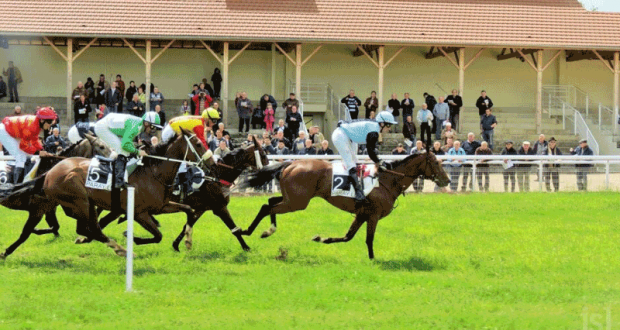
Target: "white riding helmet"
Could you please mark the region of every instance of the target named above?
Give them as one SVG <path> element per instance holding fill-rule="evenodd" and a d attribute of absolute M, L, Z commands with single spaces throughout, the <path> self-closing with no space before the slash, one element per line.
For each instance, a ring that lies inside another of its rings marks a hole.
<path fill-rule="evenodd" d="M 377 122 L 381 123 L 381 122 L 390 124 L 395 125 L 399 124 L 396 122 L 394 117 L 390 112 L 386 111 L 381 111 L 375 118 Z"/>

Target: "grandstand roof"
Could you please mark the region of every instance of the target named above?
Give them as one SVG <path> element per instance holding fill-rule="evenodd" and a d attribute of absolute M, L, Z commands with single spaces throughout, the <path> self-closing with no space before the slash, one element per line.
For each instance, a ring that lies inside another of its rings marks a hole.
<path fill-rule="evenodd" d="M 96 0 L 0 0 L 0 31 L 4 35 L 34 36 L 115 37 L 166 39 L 199 39 L 225 41 L 311 42 L 410 45 L 438 45 L 504 47 L 620 50 L 620 14 L 586 11 L 577 0 L 285 0 L 127 0 L 110 4 Z"/>

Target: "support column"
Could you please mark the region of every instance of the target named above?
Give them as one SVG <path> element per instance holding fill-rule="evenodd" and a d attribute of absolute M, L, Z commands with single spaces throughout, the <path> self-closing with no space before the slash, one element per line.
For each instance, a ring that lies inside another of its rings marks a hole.
<path fill-rule="evenodd" d="M 228 81 L 229 69 L 229 42 L 224 42 L 223 50 L 222 65 L 222 79 L 223 77 L 222 86 L 222 91 L 221 93 L 222 103 L 223 122 L 228 126 L 228 102 L 229 98 L 228 89 L 229 85 Z"/>
<path fill-rule="evenodd" d="M 384 56 L 385 46 L 380 46 L 378 50 L 378 62 L 379 66 L 378 67 L 378 89 L 377 94 L 379 111 L 381 111 L 383 103 L 384 80 L 384 67 L 385 69 L 384 60 Z"/>
<path fill-rule="evenodd" d="M 146 40 L 146 44 L 145 75 L 145 82 L 146 86 L 145 89 L 146 103 L 145 107 L 146 111 L 151 111 L 150 106 L 150 95 L 151 73 L 151 66 L 152 62 L 151 57 L 151 50 L 152 42 L 149 38 L 149 40 Z"/>
<path fill-rule="evenodd" d="M 73 52 L 73 39 L 69 38 L 67 41 L 67 111 L 67 117 L 68 123 L 66 124 L 70 127 L 73 123 L 73 109 L 72 88 L 73 84 L 72 79 L 72 74 Z"/>
<path fill-rule="evenodd" d="M 615 133 L 618 134 L 619 132 L 619 128 L 618 119 L 620 103 L 620 52 L 615 52 L 614 55 L 614 115 L 613 122 L 614 120 Z"/>
<path fill-rule="evenodd" d="M 296 93 L 298 98 L 301 98 L 301 80 L 302 58 L 302 45 L 297 43 L 296 48 Z"/>
<path fill-rule="evenodd" d="M 460 95 L 462 99 L 464 96 L 464 87 L 465 67 L 465 50 L 466 49 L 462 48 L 459 51 L 459 88 L 458 95 Z"/>
<path fill-rule="evenodd" d="M 536 112 L 536 122 L 537 134 L 542 134 L 542 96 L 543 74 L 544 71 L 543 66 L 543 57 L 545 51 L 541 50 L 537 52 L 537 89 Z"/>
<path fill-rule="evenodd" d="M 271 73 L 271 95 L 275 97 L 275 93 L 276 85 L 275 87 L 276 81 L 276 63 L 277 59 L 276 54 L 276 49 L 273 43 L 271 46 L 271 56 L 272 54 L 271 68 L 272 72 Z"/>

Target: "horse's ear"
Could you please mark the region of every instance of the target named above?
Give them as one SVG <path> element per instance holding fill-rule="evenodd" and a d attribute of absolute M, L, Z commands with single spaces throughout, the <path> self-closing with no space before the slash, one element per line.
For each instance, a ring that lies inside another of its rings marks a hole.
<path fill-rule="evenodd" d="M 259 147 L 258 142 L 255 136 L 253 135 L 252 134 L 253 144 L 254 142 L 254 146 L 257 150 Z"/>
<path fill-rule="evenodd" d="M 92 141 L 96 138 L 89 132 L 85 133 L 84 134 L 85 138 L 88 139 L 90 142 L 94 142 Z"/>
<path fill-rule="evenodd" d="M 191 135 L 191 132 L 190 132 L 182 127 L 180 127 L 182 134 L 182 135 L 187 136 Z"/>

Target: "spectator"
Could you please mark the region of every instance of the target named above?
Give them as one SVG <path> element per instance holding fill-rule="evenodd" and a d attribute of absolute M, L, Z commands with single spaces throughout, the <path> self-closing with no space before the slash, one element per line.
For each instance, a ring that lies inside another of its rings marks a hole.
<path fill-rule="evenodd" d="M 9 61 L 8 66 L 9 66 L 8 70 L 3 70 L 3 75 L 7 77 L 10 98 L 9 102 L 19 102 L 19 98 L 17 89 L 17 85 L 23 82 L 22 76 L 19 69 L 15 67 L 13 61 Z"/>
<path fill-rule="evenodd" d="M 308 137 L 313 143 L 316 149 L 320 149 L 322 143 L 325 139 L 323 135 L 320 131 L 320 130 L 319 126 L 314 126 L 310 127 L 309 132 L 309 137 Z"/>
<path fill-rule="evenodd" d="M 213 83 L 214 90 L 213 97 L 216 98 L 220 98 L 221 86 L 221 84 L 223 80 L 219 68 L 215 68 L 214 71 L 213 75 L 211 76 L 211 80 Z"/>
<path fill-rule="evenodd" d="M 126 111 L 130 114 L 138 117 L 142 117 L 144 115 L 145 111 L 145 105 L 139 100 L 139 96 L 136 92 L 133 96 L 132 101 L 128 103 L 126 107 Z M 165 127 L 166 123 L 164 122 L 161 122 Z"/>
<path fill-rule="evenodd" d="M 200 116 L 204 110 L 209 108 L 212 101 L 211 95 L 210 97 L 208 93 L 208 92 L 203 90 L 199 90 L 198 94 L 193 96 L 192 101 L 193 101 L 195 105 L 195 109 L 194 114 L 196 116 Z"/>
<path fill-rule="evenodd" d="M 441 146 L 441 142 L 439 141 L 435 141 L 431 150 L 431 152 L 437 156 L 441 155 L 445 155 L 445 153 Z"/>
<path fill-rule="evenodd" d="M 295 93 L 290 93 L 289 98 L 283 102 L 283 106 L 286 110 L 286 113 L 287 115 L 292 112 L 292 107 L 294 106 L 297 108 L 299 108 L 299 102 L 296 98 L 296 97 Z"/>
<path fill-rule="evenodd" d="M 279 155 L 287 155 L 289 154 L 289 150 L 285 145 L 285 144 L 284 140 L 278 140 L 277 146 L 276 149 L 276 154 Z M 283 159 L 279 159 L 279 161 L 283 161 Z"/>
<path fill-rule="evenodd" d="M 109 111 L 105 105 L 106 104 L 101 104 L 96 110 L 96 116 L 97 120 L 99 120 L 105 117 L 109 112 Z"/>
<path fill-rule="evenodd" d="M 146 105 L 146 95 L 143 87 L 139 87 L 138 90 L 137 94 L 139 98 L 139 100 L 142 104 Z"/>
<path fill-rule="evenodd" d="M 86 94 L 80 94 L 79 98 L 74 104 L 74 123 L 83 122 L 89 122 L 89 114 L 93 111 L 89 103 L 86 99 Z"/>
<path fill-rule="evenodd" d="M 329 143 L 327 140 L 323 140 L 321 143 L 321 147 L 318 151 L 317 154 L 320 155 L 334 155 L 333 149 L 329 148 Z"/>
<path fill-rule="evenodd" d="M 94 82 L 91 77 L 88 77 L 84 87 L 86 91 L 88 100 L 90 104 L 94 104 L 93 103 L 95 100 L 96 95 L 95 90 L 95 86 Z"/>
<path fill-rule="evenodd" d="M 7 86 L 2 77 L 1 75 L 0 78 L 0 100 L 5 97 L 7 96 Z"/>
<path fill-rule="evenodd" d="M 265 152 L 269 155 L 275 155 L 276 153 L 275 149 L 272 145 L 271 137 L 267 136 L 263 138 L 263 146 L 262 146 Z"/>
<path fill-rule="evenodd" d="M 406 116 L 405 123 L 404 121 L 403 128 L 403 134 L 405 141 L 405 145 L 406 143 L 408 147 L 412 147 L 416 142 L 416 135 L 417 133 L 415 124 L 412 119 L 412 116 Z"/>
<path fill-rule="evenodd" d="M 449 108 L 448 104 L 444 103 L 444 98 L 439 96 L 439 102 L 435 106 L 433 110 L 433 114 L 435 118 L 435 123 L 436 127 L 435 134 L 435 139 L 440 141 L 441 137 L 442 128 L 446 125 L 443 124 L 449 120 Z"/>
<path fill-rule="evenodd" d="M 112 82 L 110 88 L 105 93 L 105 104 L 109 111 L 115 113 L 119 112 L 119 105 L 122 99 L 121 98 L 120 91 L 117 89 L 116 82 Z M 122 108 L 121 111 L 122 113 Z"/>
<path fill-rule="evenodd" d="M 538 140 L 534 145 L 533 148 L 534 153 L 537 155 L 542 155 L 546 152 L 548 147 L 548 143 L 545 139 L 545 134 L 540 134 Z M 539 174 L 536 170 L 537 176 L 536 182 L 539 182 L 541 178 L 540 179 Z"/>
<path fill-rule="evenodd" d="M 253 107 L 252 103 L 247 97 L 247 92 L 243 92 L 239 94 L 239 98 L 237 101 L 237 111 L 239 118 L 239 134 L 242 134 L 244 125 L 246 128 L 245 133 L 249 132 L 250 126 L 250 120 L 252 115 Z"/>
<path fill-rule="evenodd" d="M 194 84 L 193 87 L 192 91 L 188 94 L 190 101 L 191 114 L 193 114 L 195 113 L 196 105 L 193 100 L 193 97 L 199 93 L 199 88 L 198 84 Z"/>
<path fill-rule="evenodd" d="M 305 146 L 297 153 L 300 155 L 316 155 L 317 153 L 317 152 L 313 145 L 311 140 L 310 139 L 306 139 L 305 142 Z"/>
<path fill-rule="evenodd" d="M 299 137 L 294 140 L 293 145 L 292 152 L 293 154 L 297 154 L 304 148 L 306 139 L 305 132 L 306 131 L 301 130 L 298 132 L 299 136 Z"/>
<path fill-rule="evenodd" d="M 348 95 L 341 100 L 341 103 L 345 104 L 347 107 L 349 111 L 352 120 L 354 120 L 358 118 L 359 110 L 359 106 L 363 105 L 362 104 L 361 100 L 356 96 L 354 90 L 350 90 L 349 95 Z"/>
<path fill-rule="evenodd" d="M 208 94 L 208 95 L 212 97 L 214 93 L 213 89 L 206 78 L 203 78 L 202 80 L 201 89 L 205 90 Z"/>
<path fill-rule="evenodd" d="M 449 150 L 453 147 L 454 139 L 452 138 L 448 138 L 445 145 L 441 147 L 442 151 L 445 153 L 449 152 Z"/>
<path fill-rule="evenodd" d="M 126 97 L 128 103 L 132 101 L 133 99 L 134 94 L 138 93 L 137 92 L 137 88 L 134 81 L 130 81 L 130 85 L 127 89 L 125 93 L 125 97 Z"/>
<path fill-rule="evenodd" d="M 434 96 L 431 95 L 427 93 L 425 93 L 423 94 L 425 101 L 426 105 L 427 103 L 427 107 L 431 112 L 433 111 L 435 106 L 437 103 L 437 101 Z M 435 133 L 437 128 L 435 124 L 435 123 L 434 119 L 431 123 L 432 125 L 431 129 L 431 133 Z"/>
<path fill-rule="evenodd" d="M 515 167 L 510 160 L 505 159 L 503 162 L 508 165 L 504 166 L 503 176 L 504 182 L 504 191 L 508 193 L 509 181 L 511 181 L 511 192 L 515 192 L 516 179 L 515 174 Z M 502 150 L 501 155 L 506 155 L 513 156 L 518 154 L 516 150 L 513 147 L 513 142 L 509 140 L 505 144 L 505 148 Z"/>
<path fill-rule="evenodd" d="M 376 116 L 376 113 L 374 111 L 370 111 L 369 118 L 367 119 L 375 120 Z"/>
<path fill-rule="evenodd" d="M 228 146 L 231 150 L 235 149 L 235 147 L 231 138 L 230 134 L 227 132 L 225 133 L 224 134 L 224 138 L 227 142 Z"/>
<path fill-rule="evenodd" d="M 217 130 L 215 133 L 215 137 L 212 137 L 208 143 L 209 150 L 215 150 L 218 148 L 219 144 L 220 141 L 224 141 L 226 144 L 227 142 L 224 138 L 223 130 Z M 227 146 L 228 148 L 228 143 Z"/>
<path fill-rule="evenodd" d="M 584 163 L 580 164 L 576 164 L 577 171 L 576 175 L 577 179 L 577 186 L 579 191 L 587 191 L 587 177 L 590 167 L 593 165 L 589 163 Z M 579 145 L 575 149 L 571 148 L 570 151 L 571 155 L 584 156 L 594 156 L 592 149 L 588 146 L 586 138 L 579 141 Z"/>
<path fill-rule="evenodd" d="M 376 112 L 379 106 L 375 91 L 372 91 L 370 97 L 366 99 L 365 104 L 364 102 L 365 110 L 365 117 L 367 120 L 370 116 L 370 112 L 372 111 Z"/>
<path fill-rule="evenodd" d="M 229 149 L 225 140 L 220 140 L 217 148 L 215 149 L 214 154 L 215 155 L 220 157 L 221 158 L 225 156 L 229 153 L 230 153 L 230 149 Z"/>
<path fill-rule="evenodd" d="M 278 106 L 277 102 L 273 96 L 268 94 L 264 94 L 259 102 L 260 108 L 264 113 L 265 108 L 266 110 L 269 103 L 271 103 L 273 109 L 276 110 Z"/>
<path fill-rule="evenodd" d="M 559 189 L 559 166 L 558 161 L 554 161 L 549 164 L 545 165 L 544 179 L 546 184 L 546 188 L 549 193 L 551 190 L 551 181 L 553 181 L 554 190 L 556 193 Z M 560 150 L 556 145 L 556 140 L 553 136 L 548 143 L 548 147 L 544 149 L 543 153 L 540 155 L 547 155 L 560 156 L 563 154 Z M 534 148 L 535 152 L 536 152 L 537 143 Z"/>
<path fill-rule="evenodd" d="M 489 165 L 487 160 L 478 160 L 477 165 L 477 179 L 478 183 L 479 191 L 483 192 L 483 175 L 485 180 L 484 183 L 484 192 L 488 192 L 490 183 L 489 180 Z M 474 155 L 493 155 L 492 150 L 488 147 L 488 143 L 484 140 L 476 150 Z"/>
<path fill-rule="evenodd" d="M 158 137 L 156 136 L 152 136 L 151 139 L 151 145 L 153 146 L 157 146 L 159 143 Z"/>
<path fill-rule="evenodd" d="M 494 129 L 497 125 L 497 121 L 495 116 L 491 114 L 491 108 L 485 110 L 486 112 L 481 118 L 480 122 L 483 140 L 487 142 L 492 150 L 494 146 L 493 141 Z"/>
<path fill-rule="evenodd" d="M 166 115 L 164 111 L 163 112 L 160 104 L 157 104 L 155 107 L 155 112 L 159 115 L 160 119 L 160 124 L 161 122 L 164 126 L 167 122 L 166 119 Z"/>
<path fill-rule="evenodd" d="M 187 100 L 183 100 L 182 106 L 180 108 L 180 114 L 183 115 L 187 116 L 190 115 L 191 111 L 190 107 Z"/>
<path fill-rule="evenodd" d="M 417 119 L 420 124 L 420 133 L 421 141 L 426 143 L 426 145 L 430 146 L 432 141 L 431 138 L 431 124 L 434 118 L 432 113 L 427 107 L 427 103 L 422 104 L 422 109 L 418 110 Z M 426 140 L 423 138 L 426 134 Z"/>
<path fill-rule="evenodd" d="M 475 155 L 475 151 L 481 146 L 480 142 L 475 140 L 475 135 L 472 131 L 468 135 L 468 139 L 462 145 L 462 149 L 464 149 L 466 155 Z M 462 168 L 463 176 L 463 180 L 461 190 L 465 193 L 468 183 L 468 178 L 471 174 L 472 164 L 463 164 L 463 170 Z M 469 182 L 469 189 L 473 191 L 473 175 Z"/>
<path fill-rule="evenodd" d="M 405 119 L 408 115 L 409 116 L 413 117 L 413 110 L 415 106 L 415 104 L 414 100 L 410 98 L 410 94 L 409 93 L 405 93 L 404 95 L 404 99 L 401 101 L 400 106 L 402 109 L 403 118 Z M 395 117 L 398 115 L 394 115 Z"/>
<path fill-rule="evenodd" d="M 402 143 L 398 143 L 397 147 L 392 151 L 392 155 L 406 155 L 408 154 L 404 147 Z"/>
<path fill-rule="evenodd" d="M 214 101 L 211 105 L 211 107 L 206 110 L 212 109 L 216 110 L 218 113 L 220 117 L 216 122 L 218 123 L 218 126 L 223 120 L 223 113 L 221 109 L 219 107 L 219 101 Z"/>
<path fill-rule="evenodd" d="M 273 108 L 271 103 L 268 103 L 265 110 L 264 111 L 264 120 L 266 128 L 265 128 L 267 132 L 273 133 L 273 127 L 275 120 L 274 114 L 275 112 Z"/>
<path fill-rule="evenodd" d="M 74 102 L 74 103 L 78 101 L 80 99 L 80 95 L 87 95 L 86 89 L 84 87 L 82 82 L 78 80 L 77 87 L 73 90 L 72 95 L 72 99 Z"/>
<path fill-rule="evenodd" d="M 276 136 L 276 137 L 272 142 L 272 146 L 275 148 L 277 148 L 279 142 L 282 141 L 284 142 L 286 147 L 288 148 L 291 146 L 290 141 L 284 135 L 284 131 L 277 131 Z"/>
<path fill-rule="evenodd" d="M 122 79 L 120 74 L 119 73 L 116 77 L 116 82 L 117 88 L 120 94 L 119 111 L 123 109 L 122 104 L 123 104 L 123 100 L 125 96 L 125 91 L 126 87 L 124 82 Z"/>
<path fill-rule="evenodd" d="M 110 87 L 109 83 L 105 80 L 105 75 L 101 74 L 99 78 L 99 80 L 96 86 L 96 96 L 95 98 L 97 106 L 102 105 L 100 104 L 105 104 L 105 93 Z"/>
<path fill-rule="evenodd" d="M 522 163 L 516 165 L 517 178 L 519 186 L 520 192 L 529 192 L 530 188 L 530 174 L 531 164 L 527 163 Z M 528 156 L 535 155 L 533 150 L 530 147 L 530 141 L 524 141 L 522 147 L 518 150 L 518 155 L 526 155 Z"/>
<path fill-rule="evenodd" d="M 277 104 L 275 100 L 272 96 L 268 94 L 264 94 L 261 98 L 259 102 L 257 111 L 254 111 L 252 118 L 252 128 L 255 129 L 257 125 L 259 129 L 266 129 L 265 112 L 268 103 L 271 103 L 273 109 L 277 108 Z M 275 115 L 275 110 L 274 113 Z"/>
<path fill-rule="evenodd" d="M 453 192 L 459 191 L 458 190 L 459 176 L 460 178 L 462 163 L 465 161 L 462 159 L 447 159 L 451 162 L 450 165 L 450 187 Z M 458 140 L 454 142 L 454 146 L 448 150 L 448 155 L 457 155 L 462 156 L 466 154 L 463 148 L 461 148 L 461 144 Z M 466 182 L 463 182 L 463 186 L 465 186 Z"/>
<path fill-rule="evenodd" d="M 454 140 L 458 139 L 457 134 L 457 133 L 453 128 L 452 123 L 448 122 L 445 126 L 445 129 L 442 130 L 441 135 L 441 140 L 445 143 L 443 144 L 447 143 L 447 139 L 449 138 L 453 138 Z"/>
<path fill-rule="evenodd" d="M 414 192 L 419 193 L 423 191 L 424 187 L 424 177 L 422 176 L 418 176 L 420 177 L 414 178 L 413 184 Z M 416 143 L 415 147 L 411 150 L 411 154 L 418 154 L 425 153 L 426 151 L 421 140 L 417 140 Z"/>
<path fill-rule="evenodd" d="M 164 97 L 162 93 L 159 91 L 158 87 L 154 87 L 153 90 L 153 91 L 150 95 L 150 106 L 151 108 L 155 108 L 158 105 L 162 105 L 164 101 Z"/>
<path fill-rule="evenodd" d="M 479 116 L 481 117 L 485 114 L 487 109 L 491 109 L 493 108 L 493 104 L 492 100 L 488 97 L 485 90 L 481 91 L 481 95 L 478 99 L 476 103 L 476 106 L 479 110 Z"/>
<path fill-rule="evenodd" d="M 303 120 L 303 119 L 299 113 L 298 114 L 297 109 L 294 105 L 292 108 L 292 112 L 286 116 L 286 121 L 289 131 L 290 135 L 291 134 L 290 138 L 292 139 L 296 138 L 298 133 L 300 129 L 300 126 Z"/>
<path fill-rule="evenodd" d="M 63 138 L 58 134 L 60 133 L 58 128 L 53 128 L 52 133 L 52 134 L 47 137 L 45 141 L 45 150 L 49 153 L 53 154 L 57 154 L 57 152 L 63 150 L 66 146 L 67 145 Z"/>
<path fill-rule="evenodd" d="M 461 97 L 456 89 L 452 89 L 452 95 L 448 96 L 446 99 L 450 108 L 450 121 L 453 125 L 453 129 L 459 130 L 460 116 L 460 108 L 464 105 Z"/>
<path fill-rule="evenodd" d="M 223 122 L 220 122 L 219 121 L 218 126 L 217 130 L 222 131 L 222 135 L 224 136 L 226 135 L 230 135 L 228 131 L 225 130 L 225 124 Z"/>
<path fill-rule="evenodd" d="M 237 92 L 235 98 L 234 102 L 235 106 L 235 109 L 238 105 L 239 101 L 241 97 L 241 92 Z"/>
<path fill-rule="evenodd" d="M 279 119 L 278 124 L 278 128 L 277 126 L 274 130 L 274 134 L 276 134 L 279 132 L 277 131 L 282 131 L 285 137 L 286 136 L 290 136 L 289 129 L 285 126 L 285 122 L 284 119 Z"/>

